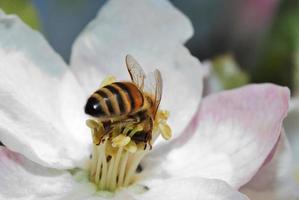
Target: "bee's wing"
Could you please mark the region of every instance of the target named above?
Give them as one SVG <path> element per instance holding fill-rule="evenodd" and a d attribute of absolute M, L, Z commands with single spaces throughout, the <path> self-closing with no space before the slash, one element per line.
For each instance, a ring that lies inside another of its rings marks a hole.
<path fill-rule="evenodd" d="M 158 109 L 159 105 L 161 101 L 163 85 L 162 78 L 160 71 L 156 69 L 156 70 L 148 75 L 146 80 L 145 85 L 144 91 L 150 95 L 152 97 L 154 105 L 153 108 L 153 116 L 155 116 Z"/>
<path fill-rule="evenodd" d="M 144 84 L 145 74 L 142 68 L 138 62 L 130 55 L 127 55 L 126 58 L 126 65 L 132 81 L 136 84 L 139 89 L 143 90 Z"/>

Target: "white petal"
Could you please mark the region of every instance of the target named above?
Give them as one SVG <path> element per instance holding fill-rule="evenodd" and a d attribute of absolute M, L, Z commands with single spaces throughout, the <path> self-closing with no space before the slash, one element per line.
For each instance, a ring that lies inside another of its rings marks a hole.
<path fill-rule="evenodd" d="M 74 142 L 74 144 L 64 144 L 69 145 L 69 149 L 70 148 L 75 146 L 77 154 L 74 157 L 76 161 L 84 160 L 89 158 L 90 150 L 90 145 L 92 140 L 91 138 L 90 129 L 87 127 L 85 122 L 87 118 L 84 112 L 84 108 L 86 101 L 86 97 L 84 91 L 77 81 L 72 73 L 66 73 L 61 81 L 59 90 L 61 118 L 66 128 L 65 133 L 70 141 L 68 142 Z"/>
<path fill-rule="evenodd" d="M 281 199 L 294 200 L 299 199 L 299 185 L 294 179 L 291 152 L 287 139 L 284 134 L 282 134 L 278 143 L 274 156 L 271 161 L 265 164 L 252 179 L 251 181 L 241 188 L 241 191 L 248 195 L 251 199 L 258 200 L 265 200 L 263 199 L 272 200 L 283 200 Z"/>
<path fill-rule="evenodd" d="M 66 199 L 81 200 L 85 199 L 92 200 L 101 200 L 105 199 L 105 192 L 95 192 L 95 187 L 91 184 L 75 181 L 71 175 L 67 172 L 45 168 L 28 160 L 21 155 L 13 152 L 4 147 L 0 147 L 0 199 L 12 199 L 34 200 L 47 199 L 51 200 L 60 199 Z M 117 192 L 113 198 L 113 193 L 106 196 L 112 196 L 110 199 L 119 200 L 132 199 L 168 199 L 172 200 L 185 198 L 190 200 L 194 199 L 198 200 L 202 199 L 219 200 L 247 200 L 246 196 L 234 190 L 224 182 L 219 180 L 212 180 L 200 178 L 191 178 L 187 179 L 170 179 L 166 181 L 154 180 L 147 182 L 147 186 L 151 189 L 142 195 L 131 192 L 125 188 L 122 192 Z"/>
<path fill-rule="evenodd" d="M 75 181 L 71 175 L 67 172 L 45 168 L 28 160 L 21 155 L 13 152 L 4 147 L 0 147 L 0 199 L 7 199 L 14 200 L 12 199 L 32 200 L 49 199 L 53 200 L 58 199 L 75 199 L 66 197 L 71 197 L 71 195 L 79 197 L 78 199 L 86 199 L 83 197 L 90 196 L 94 189 L 92 186 L 85 184 L 81 184 Z"/>
<path fill-rule="evenodd" d="M 184 199 L 193 200 L 248 200 L 247 197 L 236 190 L 232 189 L 228 184 L 223 181 L 214 179 L 194 178 L 170 179 L 169 180 L 153 181 L 151 184 L 147 185 L 149 187 L 149 191 L 145 192 L 143 195 L 137 196 L 137 199 L 148 200 L 165 200 L 163 199 L 172 200 L 180 200 Z"/>
<path fill-rule="evenodd" d="M 194 121 L 193 128 L 190 133 L 187 132 L 172 145 L 176 145 L 165 160 L 165 155 L 160 155 L 162 163 L 162 167 L 157 165 L 161 174 L 165 171 L 168 172 L 163 176 L 177 176 L 188 177 L 197 176 L 221 179 L 237 188 L 245 184 L 254 176 L 275 145 L 279 137 L 281 129 L 282 121 L 286 115 L 288 108 L 288 103 L 289 93 L 288 89 L 270 84 L 263 84 L 259 85 L 253 85 L 209 96 L 203 100 L 197 117 Z M 190 138 L 187 142 L 183 140 Z M 195 133 L 192 137 L 189 134 Z M 151 168 L 145 164 L 145 167 Z"/>
<path fill-rule="evenodd" d="M 147 73 L 157 68 L 161 69 L 164 87 L 161 108 L 170 110 L 170 123 L 175 135 L 183 131 L 194 114 L 201 97 L 203 72 L 199 61 L 191 55 L 183 45 L 193 32 L 190 21 L 181 13 L 168 2 L 163 0 L 158 1 L 154 0 L 143 1 L 137 0 L 110 0 L 100 11 L 95 20 L 91 22 L 76 41 L 74 45 L 71 60 L 71 64 L 78 77 L 85 86 L 88 92 L 94 91 L 98 86 L 105 75 L 112 74 L 121 80 L 128 80 L 129 78 L 125 65 L 125 56 L 129 54 L 133 55 L 140 63 L 144 68 Z"/>
<path fill-rule="evenodd" d="M 0 126 L 0 140 L 11 149 L 24 155 L 34 161 L 46 166 L 50 166 L 59 168 L 63 167 L 73 167 L 76 162 L 88 156 L 87 142 L 77 135 L 81 134 L 89 134 L 79 132 L 83 128 L 78 128 L 78 133 L 72 129 L 69 130 L 70 125 L 65 123 L 66 119 L 74 123 L 73 127 L 77 127 L 79 117 L 78 110 L 74 111 L 71 116 L 65 111 L 76 109 L 72 105 L 79 104 L 74 101 L 83 102 L 84 98 L 79 86 L 63 61 L 50 47 L 43 37 L 37 32 L 30 29 L 15 16 L 7 15 L 2 13 L 0 17 L 0 116 L 1 123 Z M 81 103 L 82 115 L 83 117 L 83 103 Z M 73 87 L 66 87 L 71 84 Z M 71 105 L 67 106 L 66 101 Z"/>

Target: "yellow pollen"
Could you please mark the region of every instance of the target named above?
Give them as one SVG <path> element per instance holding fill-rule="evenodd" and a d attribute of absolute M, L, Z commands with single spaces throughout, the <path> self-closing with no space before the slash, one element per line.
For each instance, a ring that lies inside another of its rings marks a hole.
<path fill-rule="evenodd" d="M 134 141 L 130 141 L 124 148 L 125 150 L 131 153 L 135 153 L 137 150 L 137 146 L 135 142 Z"/>
<path fill-rule="evenodd" d="M 116 77 L 112 75 L 108 75 L 102 82 L 100 86 L 100 88 L 104 87 L 104 86 L 112 84 L 114 82 L 116 82 Z"/>
<path fill-rule="evenodd" d="M 94 183 L 99 190 L 103 190 L 114 191 L 120 188 L 129 186 L 137 181 L 141 174 L 136 171 L 140 163 L 146 154 L 149 153 L 151 148 L 149 144 L 153 144 L 160 134 L 161 134 L 164 139 L 170 139 L 171 135 L 171 130 L 168 124 L 167 125 L 168 112 L 158 110 L 154 124 L 152 135 L 152 140 L 147 144 L 134 139 L 134 135 L 143 131 L 149 126 L 145 123 L 133 124 L 135 123 L 128 123 L 123 125 L 110 126 L 110 129 L 105 130 L 103 123 L 98 119 L 90 119 L 86 121 L 86 125 L 91 129 L 93 144 L 93 149 L 89 167 L 90 177 L 90 181 Z"/>
<path fill-rule="evenodd" d="M 161 123 L 159 126 L 159 128 L 161 132 L 162 137 L 166 140 L 168 140 L 172 137 L 172 133 L 171 129 L 169 125 L 164 123 Z"/>
<path fill-rule="evenodd" d="M 112 139 L 112 147 L 123 147 L 125 146 L 130 142 L 131 138 L 122 134 L 119 135 Z"/>

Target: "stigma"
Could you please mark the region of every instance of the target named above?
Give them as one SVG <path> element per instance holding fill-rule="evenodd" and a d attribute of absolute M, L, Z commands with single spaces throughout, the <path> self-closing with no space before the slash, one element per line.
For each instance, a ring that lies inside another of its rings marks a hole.
<path fill-rule="evenodd" d="M 132 123 L 128 122 L 124 123 L 115 123 L 116 125 L 112 126 L 110 121 L 108 126 L 104 122 L 98 119 L 89 119 L 85 122 L 90 129 L 92 137 L 92 153 L 89 164 L 89 180 L 94 183 L 99 190 L 114 191 L 120 188 L 127 187 L 137 182 L 140 178 L 140 163 L 145 156 L 150 152 L 155 141 L 160 135 L 167 140 L 171 138 L 171 129 L 167 123 L 167 119 L 170 114 L 166 111 L 162 111 L 158 110 L 153 124 L 150 141 L 145 141 L 137 139 L 142 136 L 142 134 L 148 125 L 146 121 L 143 124 L 139 123 Z"/>

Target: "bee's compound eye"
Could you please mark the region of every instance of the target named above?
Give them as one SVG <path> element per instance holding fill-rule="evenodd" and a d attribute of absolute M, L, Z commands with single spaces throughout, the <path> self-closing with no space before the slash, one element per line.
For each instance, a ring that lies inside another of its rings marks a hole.
<path fill-rule="evenodd" d="M 86 105 L 85 106 L 85 113 L 94 117 L 100 117 L 104 115 L 105 115 L 105 114 L 99 102 L 96 98 L 92 97 L 90 97 L 87 101 Z"/>

